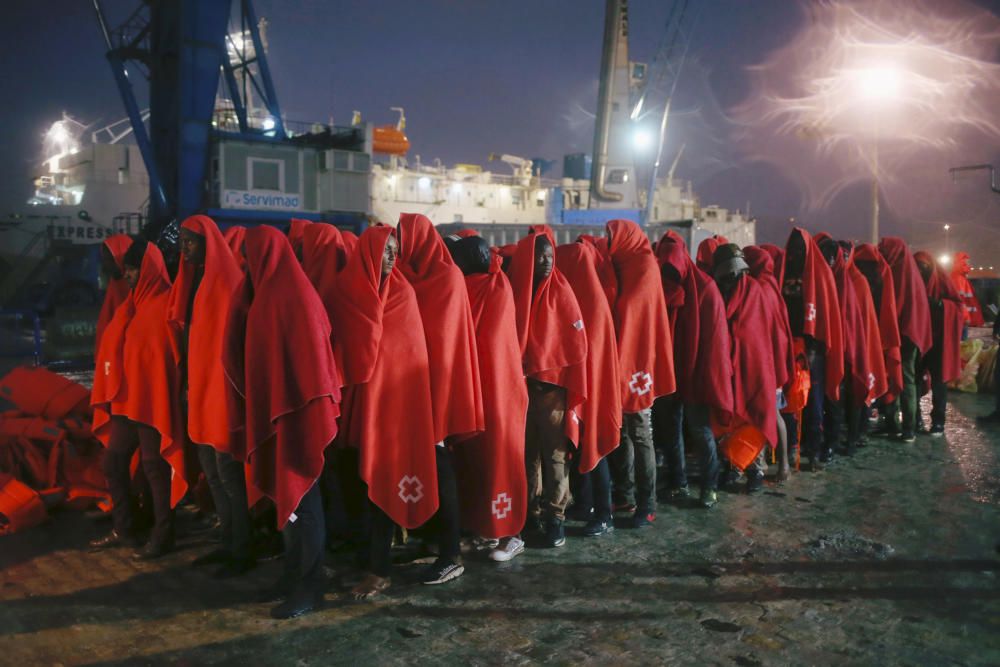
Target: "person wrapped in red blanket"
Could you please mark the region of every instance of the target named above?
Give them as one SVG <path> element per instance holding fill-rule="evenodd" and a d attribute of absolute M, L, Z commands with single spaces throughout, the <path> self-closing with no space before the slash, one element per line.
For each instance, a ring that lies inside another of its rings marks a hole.
<path fill-rule="evenodd" d="M 902 393 L 890 404 L 886 405 L 887 421 L 886 435 L 899 438 L 908 443 L 914 442 L 919 412 L 918 406 L 917 371 L 920 357 L 930 351 L 933 341 L 930 311 L 926 288 L 915 261 L 903 239 L 895 237 L 885 237 L 879 243 L 878 250 L 891 269 L 897 309 L 897 318 L 901 339 Z"/>
<path fill-rule="evenodd" d="M 841 453 L 852 456 L 861 436 L 861 422 L 869 405 L 877 398 L 885 394 L 888 387 L 877 317 L 867 282 L 851 261 L 853 247 L 850 243 L 842 244 L 824 232 L 816 237 L 823 255 L 834 272 L 842 318 L 845 375 L 839 400 L 828 402 L 826 429 L 830 429 L 833 442 Z M 846 432 L 844 448 L 838 447 Z"/>
<path fill-rule="evenodd" d="M 959 252 L 955 254 L 954 264 L 950 277 L 963 302 L 964 308 L 965 322 L 968 326 L 981 327 L 985 325 L 985 321 L 981 306 L 973 288 L 968 279 L 968 275 L 971 271 L 968 254 L 964 252 Z"/>
<path fill-rule="evenodd" d="M 826 400 L 839 401 L 840 386 L 844 376 L 844 363 L 842 319 L 835 281 L 831 268 L 824 259 L 816 243 L 805 229 L 795 228 L 791 233 L 785 250 L 781 276 L 782 293 L 788 310 L 790 327 L 793 337 L 803 339 L 810 373 L 811 382 L 808 401 L 802 415 L 802 454 L 809 458 L 811 468 L 818 471 L 832 457 L 835 437 L 834 429 L 825 430 Z"/>
<path fill-rule="evenodd" d="M 123 262 L 125 254 L 133 241 L 128 235 L 117 234 L 108 238 L 102 243 L 100 253 L 100 262 L 101 270 L 107 282 L 103 303 L 96 322 L 95 341 L 95 353 L 99 351 L 102 334 L 114 315 L 117 309 L 129 296 L 129 285 L 125 279 Z"/>
<path fill-rule="evenodd" d="M 790 453 L 798 444 L 797 433 L 790 433 L 787 425 L 786 418 L 780 411 L 787 406 L 786 390 L 797 372 L 792 336 L 788 320 L 788 315 L 775 272 L 775 265 L 783 256 L 783 251 L 776 246 L 744 246 L 744 257 L 749 266 L 750 275 L 760 284 L 768 307 L 768 317 L 775 322 L 774 351 L 776 381 L 779 385 L 777 430 L 778 434 L 777 461 L 779 468 L 776 478 L 779 482 L 789 479 L 792 457 Z M 794 418 L 789 416 L 788 421 L 794 422 Z"/>
<path fill-rule="evenodd" d="M 933 340 L 932 348 L 921 359 L 919 375 L 929 374 L 932 394 L 932 402 L 930 435 L 939 437 L 944 435 L 947 400 L 947 383 L 957 379 L 961 373 L 960 345 L 965 324 L 963 299 L 947 272 L 937 264 L 929 253 L 919 250 L 914 257 L 927 290 L 931 317 Z M 918 428 L 925 427 L 922 417 L 918 416 Z"/>
<path fill-rule="evenodd" d="M 582 313 L 573 290 L 556 266 L 554 237 L 550 229 L 543 227 L 532 231 L 517 243 L 508 270 L 514 296 L 517 329 L 529 399 L 526 433 L 526 465 L 528 473 L 529 512 L 535 528 L 544 532 L 547 547 L 561 547 L 566 543 L 563 524 L 569 499 L 569 463 L 571 449 L 579 440 L 579 410 L 589 394 L 586 372 L 587 342 Z"/>
<path fill-rule="evenodd" d="M 574 513 L 587 522 L 583 530 L 584 537 L 597 537 L 613 530 L 610 466 L 606 457 L 619 446 L 622 417 L 622 403 L 619 358 L 613 317 L 607 297 L 606 287 L 601 279 L 601 265 L 610 265 L 610 261 L 602 257 L 597 244 L 582 239 L 576 243 L 561 245 L 556 250 L 557 263 L 573 290 L 581 310 L 588 343 L 587 365 L 588 395 L 579 412 L 581 424 L 576 470 L 580 474 L 578 488 L 574 490 Z"/>
<path fill-rule="evenodd" d="M 484 430 L 483 402 L 475 330 L 468 293 L 462 272 L 455 264 L 443 240 L 427 217 L 419 214 L 402 214 L 395 231 L 400 250 L 397 265 L 414 290 L 421 314 L 427 346 L 431 383 L 431 397 L 437 446 L 435 451 L 438 477 L 439 509 L 436 520 L 439 536 L 438 560 L 423 574 L 422 581 L 427 584 L 445 583 L 464 573 L 460 550 L 460 524 L 457 485 L 450 446 Z"/>
<path fill-rule="evenodd" d="M 179 399 L 180 376 L 178 344 L 175 333 L 167 324 L 165 313 L 170 283 L 162 255 L 157 247 L 142 240 L 134 240 L 123 257 L 124 277 L 131 288 L 128 298 L 119 307 L 103 333 L 97 357 L 91 402 L 94 407 L 94 434 L 106 447 L 103 466 L 113 504 L 113 528 L 112 533 L 91 543 L 92 548 L 102 548 L 135 542 L 129 494 L 131 460 L 136 449 L 140 450 L 143 470 L 150 487 L 154 513 L 154 527 L 147 543 L 135 556 L 142 559 L 158 558 L 172 550 L 174 541 L 173 508 L 186 491 L 183 444 L 183 430 Z"/>
<path fill-rule="evenodd" d="M 463 528 L 485 538 L 499 539 L 499 545 L 489 553 L 491 560 L 501 562 L 510 560 L 523 552 L 525 546 L 520 534 L 525 524 L 527 513 L 527 481 L 525 473 L 524 439 L 528 399 L 518 342 L 513 294 L 509 281 L 501 269 L 501 257 L 491 253 L 487 241 L 474 233 L 465 237 L 447 237 L 448 249 L 465 280 L 475 328 L 482 392 L 485 431 L 454 445 L 453 450 L 461 509 L 461 524 Z"/>
<path fill-rule="evenodd" d="M 222 527 L 222 545 L 194 560 L 195 565 L 219 564 L 214 576 L 225 578 L 241 575 L 256 566 L 250 547 L 250 519 L 244 470 L 245 448 L 242 437 L 234 437 L 229 430 L 228 385 L 222 363 L 226 321 L 234 292 L 242 277 L 240 266 L 214 221 L 205 215 L 195 215 L 182 222 L 179 237 L 181 258 L 177 276 L 169 295 L 167 317 L 180 339 L 182 378 L 181 399 L 186 415 L 187 438 L 194 444 Z"/>
<path fill-rule="evenodd" d="M 333 330 L 334 351 L 343 374 L 345 394 L 339 441 L 346 445 L 344 456 L 349 462 L 357 452 L 357 469 L 370 501 L 371 529 L 365 577 L 352 592 L 359 599 L 372 597 L 390 586 L 391 548 L 395 523 L 405 528 L 416 528 L 432 517 L 439 506 L 429 363 L 423 325 L 415 292 L 396 266 L 398 243 L 390 226 L 372 226 L 363 232 L 343 271 L 337 276 L 337 287 L 327 305 Z"/>
<path fill-rule="evenodd" d="M 777 383 L 773 341 L 778 321 L 769 317 L 769 310 L 762 286 L 749 275 L 749 267 L 740 248 L 734 244 L 725 244 L 718 247 L 713 256 L 713 276 L 725 301 L 731 352 L 733 410 L 728 420 L 720 420 L 720 425 L 728 432 L 747 424 L 764 436 L 762 440 L 773 445 L 777 444 Z M 764 473 L 763 442 L 756 459 L 746 468 L 748 493 L 760 490 Z"/>
<path fill-rule="evenodd" d="M 608 251 L 617 279 L 617 290 L 612 308 L 618 342 L 622 378 L 623 412 L 622 442 L 611 458 L 615 486 L 616 506 L 635 506 L 632 525 L 637 528 L 650 527 L 656 518 L 656 468 L 651 426 L 651 406 L 656 398 L 674 393 L 676 389 L 671 331 L 660 278 L 660 271 L 648 239 L 636 222 L 618 219 L 607 222 Z"/>
<path fill-rule="evenodd" d="M 330 342 L 330 327 L 326 310 L 302 270 L 286 238 L 274 227 L 260 226 L 248 230 L 245 237 L 246 273 L 233 295 L 227 319 L 223 360 L 229 387 L 229 425 L 245 454 L 251 503 L 262 496 L 272 499 L 277 509 L 278 527 L 284 530 L 286 538 L 285 570 L 278 593 L 285 600 L 270 611 L 273 618 L 291 618 L 319 608 L 323 598 L 325 537 L 323 504 L 317 481 L 323 469 L 325 450 L 337 434 L 341 380 Z"/>
<path fill-rule="evenodd" d="M 700 502 L 705 508 L 716 505 L 719 470 L 717 443 L 711 428 L 711 413 L 726 421 L 733 410 L 732 373 L 729 336 L 724 299 L 712 278 L 695 265 L 683 240 L 674 232 L 668 232 L 657 245 L 656 251 L 672 334 L 677 390 L 675 395 L 658 399 L 653 408 L 654 432 L 665 441 L 667 475 L 672 497 L 683 498 L 688 494 L 685 458 L 685 435 L 690 438 L 700 458 L 701 468 Z"/>

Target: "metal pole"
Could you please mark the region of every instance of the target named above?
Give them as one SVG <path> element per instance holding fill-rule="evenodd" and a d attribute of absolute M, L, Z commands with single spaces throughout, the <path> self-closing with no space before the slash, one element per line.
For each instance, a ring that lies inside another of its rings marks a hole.
<path fill-rule="evenodd" d="M 652 167 L 647 195 L 646 208 L 645 208 L 643 224 L 647 225 L 653 222 L 654 212 L 654 202 L 657 178 L 662 157 L 663 147 L 668 121 L 670 105 L 671 100 L 668 99 L 664 108 L 659 129 L 656 156 Z"/>

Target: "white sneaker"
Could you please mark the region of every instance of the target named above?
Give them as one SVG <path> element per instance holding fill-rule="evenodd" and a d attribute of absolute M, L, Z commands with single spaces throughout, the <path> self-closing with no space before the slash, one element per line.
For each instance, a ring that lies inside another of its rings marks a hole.
<path fill-rule="evenodd" d="M 505 562 L 511 560 L 523 552 L 525 548 L 525 542 L 515 535 L 502 540 L 499 546 L 491 552 L 489 556 L 491 560 L 498 562 Z"/>

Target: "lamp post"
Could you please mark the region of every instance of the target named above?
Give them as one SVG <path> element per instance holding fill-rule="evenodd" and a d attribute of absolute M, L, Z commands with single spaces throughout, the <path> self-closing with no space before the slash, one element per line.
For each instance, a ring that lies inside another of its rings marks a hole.
<path fill-rule="evenodd" d="M 900 72 L 893 66 L 886 65 L 861 68 L 856 71 L 856 87 L 861 97 L 874 105 L 882 105 L 896 97 L 900 87 Z M 879 241 L 879 198 L 880 192 L 878 147 L 880 130 L 878 114 L 874 113 L 873 126 L 874 134 L 872 144 L 872 195 L 871 242 L 877 245 Z"/>
<path fill-rule="evenodd" d="M 945 237 L 946 242 L 945 247 L 946 254 L 951 255 L 951 252 L 949 238 L 949 232 L 951 227 L 949 223 L 944 225 Z"/>

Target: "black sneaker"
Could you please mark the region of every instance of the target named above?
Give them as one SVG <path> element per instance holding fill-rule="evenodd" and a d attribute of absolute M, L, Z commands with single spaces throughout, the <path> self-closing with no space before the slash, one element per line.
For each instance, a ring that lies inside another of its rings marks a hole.
<path fill-rule="evenodd" d="M 700 494 L 699 502 L 704 509 L 709 509 L 715 506 L 718 502 L 716 490 L 710 489 L 703 489 Z"/>
<path fill-rule="evenodd" d="M 563 521 L 556 518 L 550 518 L 546 524 L 545 537 L 545 543 L 547 547 L 552 548 L 562 547 L 566 542 L 564 532 Z"/>
<path fill-rule="evenodd" d="M 597 537 L 608 534 L 614 531 L 614 524 L 609 520 L 595 520 L 588 523 L 583 530 L 583 535 L 586 537 Z"/>
<path fill-rule="evenodd" d="M 752 494 L 760 492 L 763 488 L 764 477 L 763 473 L 752 473 L 747 476 L 746 488 L 747 494 Z"/>
<path fill-rule="evenodd" d="M 295 618 L 321 609 L 323 605 L 323 594 L 315 592 L 295 592 L 286 601 L 272 608 L 269 615 L 273 618 L 281 620 Z"/>
<path fill-rule="evenodd" d="M 935 424 L 930 428 L 929 433 L 932 437 L 942 437 L 944 434 L 944 424 Z"/>
<path fill-rule="evenodd" d="M 681 501 L 686 499 L 690 497 L 689 487 L 685 485 L 680 487 L 670 489 L 669 494 L 670 500 L 675 501 Z"/>
<path fill-rule="evenodd" d="M 421 578 L 421 582 L 426 585 L 435 585 L 442 584 L 460 577 L 464 572 L 464 565 L 442 558 L 438 558 L 430 567 L 426 569 Z"/>
<path fill-rule="evenodd" d="M 898 440 L 904 443 L 914 443 L 916 440 L 915 434 L 912 432 L 905 432 L 905 431 L 898 435 Z"/>
<path fill-rule="evenodd" d="M 632 528 L 636 529 L 651 528 L 656 519 L 656 513 L 642 510 L 638 510 L 632 518 Z"/>

